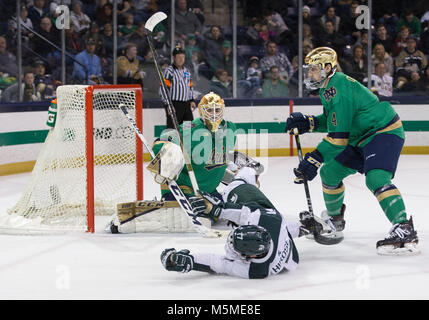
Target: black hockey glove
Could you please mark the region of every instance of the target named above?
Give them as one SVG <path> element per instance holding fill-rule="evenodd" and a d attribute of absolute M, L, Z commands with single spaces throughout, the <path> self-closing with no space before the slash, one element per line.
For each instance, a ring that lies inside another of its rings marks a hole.
<path fill-rule="evenodd" d="M 307 211 L 303 211 L 299 213 L 300 221 L 301 225 L 299 231 L 299 237 L 307 235 L 316 233 L 320 233 L 322 231 L 323 227 L 320 223 L 315 220 L 314 216 Z"/>
<path fill-rule="evenodd" d="M 192 270 L 193 270 L 194 260 L 193 256 L 189 254 L 190 250 L 184 249 L 178 252 L 173 248 L 169 248 L 164 250 L 161 254 L 161 262 L 165 269 L 169 271 L 174 271 L 178 272 L 187 273 Z"/>
<path fill-rule="evenodd" d="M 304 158 L 299 164 L 298 168 L 294 168 L 294 173 L 296 176 L 294 183 L 298 184 L 303 184 L 304 175 L 309 182 L 314 179 L 317 174 L 317 171 L 323 162 L 323 157 L 317 149 L 309 153 L 305 154 Z"/>
<path fill-rule="evenodd" d="M 301 134 L 308 132 L 311 132 L 316 129 L 318 125 L 318 121 L 317 118 L 311 115 L 303 115 L 302 113 L 298 112 L 294 112 L 287 118 L 285 132 L 290 132 L 288 133 L 293 134 L 293 129 L 296 128 L 298 129 L 298 133 Z"/>
<path fill-rule="evenodd" d="M 222 200 L 213 196 L 208 193 L 203 191 L 199 191 L 199 192 L 201 196 L 205 201 L 206 209 L 204 213 L 200 215 L 199 216 L 211 219 L 215 222 L 217 222 L 224 206 L 224 204 Z"/>

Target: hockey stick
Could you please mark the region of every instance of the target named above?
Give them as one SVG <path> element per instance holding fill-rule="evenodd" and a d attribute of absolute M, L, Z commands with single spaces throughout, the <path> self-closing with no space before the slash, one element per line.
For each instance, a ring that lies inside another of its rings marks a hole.
<path fill-rule="evenodd" d="M 164 80 L 165 80 L 162 72 L 159 66 L 158 60 L 158 56 L 153 44 L 153 37 L 152 32 L 156 25 L 167 18 L 166 14 L 162 12 L 157 12 L 149 18 L 145 24 L 145 28 L 147 29 L 148 33 L 148 41 L 154 60 L 155 67 L 157 71 L 158 76 L 161 83 L 161 92 L 164 99 L 167 103 L 167 110 L 172 120 L 174 127 L 178 134 L 181 148 L 182 148 L 185 159 L 187 170 L 190 178 L 194 193 L 197 194 L 199 189 L 193 168 L 191 163 L 191 159 L 188 153 L 185 149 L 183 141 L 183 138 L 180 134 L 180 129 L 174 107 L 173 106 L 170 95 L 168 94 Z"/>
<path fill-rule="evenodd" d="M 172 181 L 167 181 L 167 185 L 180 206 L 185 212 L 191 220 L 195 227 L 198 232 L 206 237 L 221 237 L 227 234 L 217 230 L 210 229 L 203 225 L 197 218 L 192 209 L 192 207 L 184 194 L 177 184 L 175 180 L 170 180 Z M 153 151 L 149 146 L 145 138 L 137 126 L 133 118 L 129 114 L 124 104 L 120 104 L 119 106 L 122 111 L 127 118 L 130 124 L 143 144 L 150 154 L 152 159 L 156 157 Z"/>
<path fill-rule="evenodd" d="M 345 238 L 340 234 L 333 232 L 328 235 L 323 235 L 314 230 L 313 234 L 315 241 L 321 244 L 327 245 L 331 245 L 336 244 L 342 241 Z M 305 175 L 303 175 L 303 181 L 307 202 L 310 215 L 315 219 L 313 211 L 312 203 L 309 190 L 308 183 L 307 179 Z M 294 128 L 293 134 L 294 134 L 297 146 L 298 156 L 300 163 L 303 159 L 302 150 L 299 135 L 298 129 Z M 323 223 L 323 221 L 319 221 Z"/>

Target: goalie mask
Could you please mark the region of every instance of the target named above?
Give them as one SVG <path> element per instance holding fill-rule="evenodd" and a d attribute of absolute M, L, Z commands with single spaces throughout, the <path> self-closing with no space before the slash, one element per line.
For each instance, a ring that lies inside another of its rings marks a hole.
<path fill-rule="evenodd" d="M 236 254 L 242 259 L 247 260 L 253 258 L 259 258 L 265 256 L 269 252 L 271 245 L 271 236 L 265 228 L 255 225 L 242 225 L 230 232 L 227 241 L 227 250 Z"/>
<path fill-rule="evenodd" d="M 337 67 L 337 56 L 336 51 L 328 47 L 319 47 L 309 52 L 305 58 L 303 69 L 304 71 L 304 83 L 307 89 L 311 90 L 315 90 L 323 87 L 326 80 L 330 78 L 335 74 Z M 327 75 L 325 72 L 325 68 L 329 63 L 331 66 L 331 70 Z"/>
<path fill-rule="evenodd" d="M 225 106 L 224 100 L 218 95 L 212 92 L 210 92 L 203 97 L 198 105 L 199 112 L 200 116 L 203 120 L 206 126 L 211 132 L 215 132 L 218 130 L 221 123 L 223 119 L 223 114 Z"/>

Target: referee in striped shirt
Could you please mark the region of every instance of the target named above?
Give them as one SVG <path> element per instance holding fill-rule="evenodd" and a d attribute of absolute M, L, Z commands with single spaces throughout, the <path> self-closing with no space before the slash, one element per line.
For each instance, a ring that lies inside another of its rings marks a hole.
<path fill-rule="evenodd" d="M 170 96 L 176 113 L 178 124 L 180 125 L 185 121 L 193 121 L 193 116 L 192 111 L 196 108 L 196 104 L 193 98 L 193 85 L 190 71 L 184 66 L 185 60 L 185 52 L 181 47 L 176 47 L 173 51 L 173 64 L 164 70 L 164 81 L 167 88 L 167 92 Z M 167 108 L 167 101 L 160 95 L 165 105 L 167 120 L 167 128 L 174 128 L 173 122 Z"/>

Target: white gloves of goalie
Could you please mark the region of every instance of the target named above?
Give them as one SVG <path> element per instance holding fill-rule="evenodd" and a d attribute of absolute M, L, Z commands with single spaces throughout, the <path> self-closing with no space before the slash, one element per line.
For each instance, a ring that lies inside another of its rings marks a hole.
<path fill-rule="evenodd" d="M 154 176 L 155 182 L 162 184 L 166 183 L 168 181 L 175 180 L 183 169 L 185 162 L 181 148 L 181 147 L 171 142 L 166 142 L 161 149 L 154 159 L 150 162 L 147 168 Z"/>

